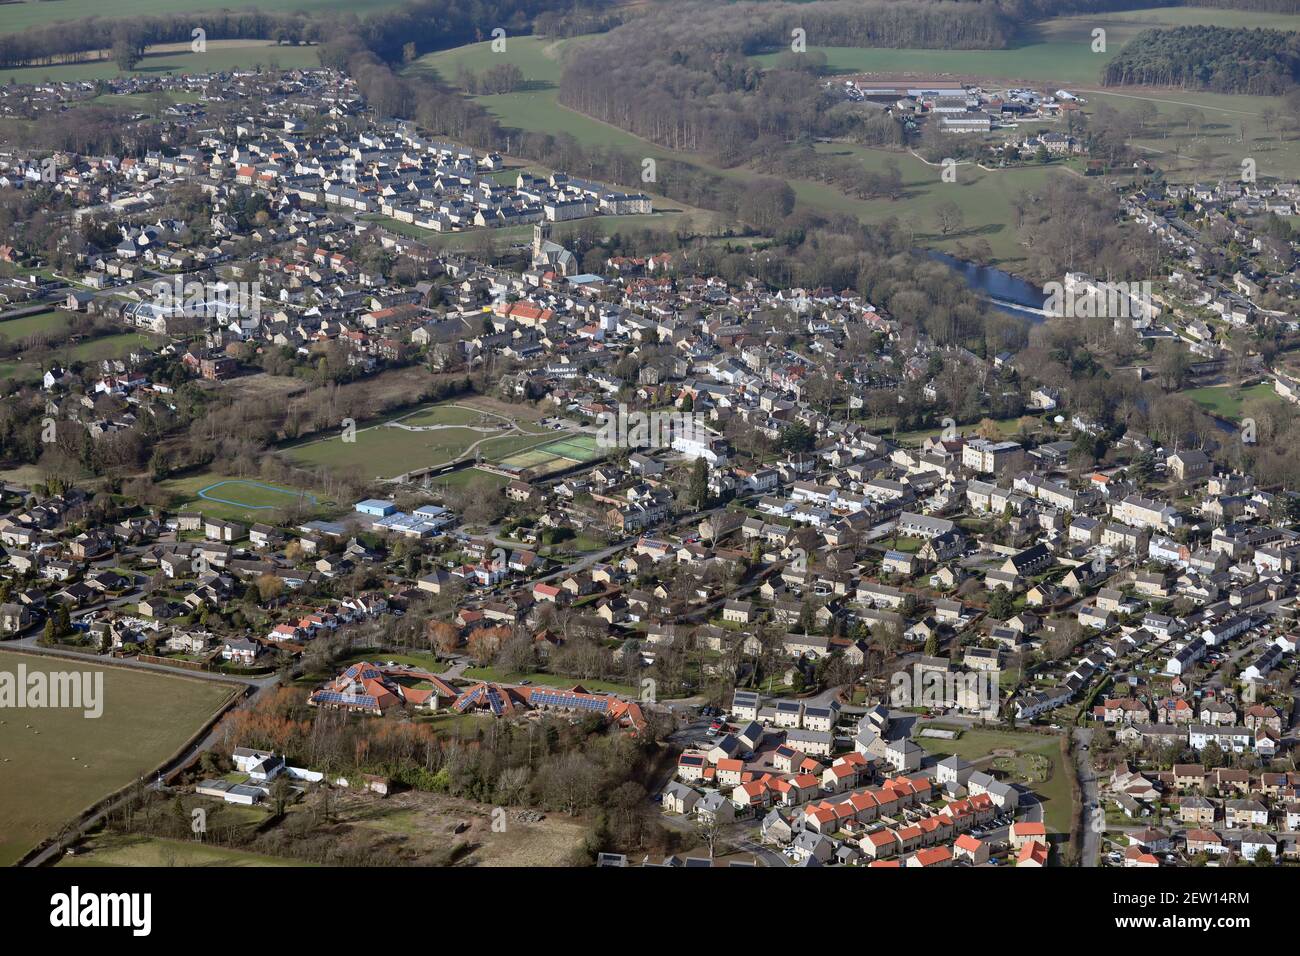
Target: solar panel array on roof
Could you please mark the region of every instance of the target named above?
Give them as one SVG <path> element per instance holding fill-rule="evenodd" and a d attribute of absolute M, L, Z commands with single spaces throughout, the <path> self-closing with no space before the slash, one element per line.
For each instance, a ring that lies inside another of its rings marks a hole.
<path fill-rule="evenodd" d="M 458 712 L 463 712 L 481 698 L 485 687 L 481 685 L 462 697 L 454 704 L 454 709 Z"/>
<path fill-rule="evenodd" d="M 499 716 L 505 711 L 505 705 L 500 694 L 496 688 L 487 688 L 486 693 L 489 705 L 494 715 Z"/>
<path fill-rule="evenodd" d="M 322 690 L 313 695 L 318 702 L 333 703 L 371 708 L 377 708 L 377 701 L 375 697 L 367 695 L 351 695 L 334 691 Z"/>
<path fill-rule="evenodd" d="M 534 705 L 553 706 L 576 710 L 583 710 L 603 713 L 608 710 L 609 702 L 607 698 L 582 696 L 564 692 L 535 689 L 532 693 L 530 699 Z"/>

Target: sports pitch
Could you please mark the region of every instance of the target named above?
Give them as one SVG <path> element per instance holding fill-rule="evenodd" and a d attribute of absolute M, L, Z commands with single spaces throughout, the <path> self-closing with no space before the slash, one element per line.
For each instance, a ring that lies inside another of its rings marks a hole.
<path fill-rule="evenodd" d="M 300 506 L 310 509 L 326 503 L 308 490 L 273 484 L 250 478 L 229 477 L 218 472 L 208 472 L 162 482 L 161 487 L 171 495 L 173 510 L 198 512 L 207 517 L 239 521 L 265 520 L 270 511 Z"/>
<path fill-rule="evenodd" d="M 241 479 L 227 479 L 212 484 L 198 491 L 198 496 L 204 500 L 243 508 L 253 511 L 283 508 L 298 502 L 314 505 L 318 502 L 314 495 L 259 482 Z"/>
<path fill-rule="evenodd" d="M 351 437 L 341 434 L 285 448 L 281 454 L 295 462 L 353 471 L 363 478 L 388 478 L 473 457 L 489 463 L 500 463 L 509 457 L 548 442 L 554 437 L 554 432 L 526 421 L 515 421 L 501 415 L 458 403 L 445 403 L 425 406 L 394 419 L 359 429 Z"/>

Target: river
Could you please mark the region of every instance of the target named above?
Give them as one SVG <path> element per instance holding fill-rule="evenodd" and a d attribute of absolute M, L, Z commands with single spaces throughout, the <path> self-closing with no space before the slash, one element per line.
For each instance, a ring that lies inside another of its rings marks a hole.
<path fill-rule="evenodd" d="M 949 266 L 960 274 L 972 290 L 990 302 L 993 307 L 1007 314 L 1038 323 L 1045 320 L 1041 310 L 1047 297 L 1040 288 L 1014 275 L 993 267 L 980 265 L 934 250 L 927 250 L 926 255 Z"/>

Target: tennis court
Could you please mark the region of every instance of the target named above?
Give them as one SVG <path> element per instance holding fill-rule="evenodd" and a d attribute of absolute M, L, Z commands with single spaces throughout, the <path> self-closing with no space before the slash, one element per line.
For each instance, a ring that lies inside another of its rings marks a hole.
<path fill-rule="evenodd" d="M 589 435 L 577 435 L 570 438 L 561 439 L 543 446 L 541 450 L 546 451 L 555 456 L 569 459 L 580 462 L 586 462 L 595 459 L 598 455 L 595 438 Z"/>
<path fill-rule="evenodd" d="M 594 437 L 586 435 L 575 435 L 516 453 L 501 460 L 500 465 L 519 471 L 528 471 L 539 476 L 559 471 L 594 460 L 599 456 Z"/>

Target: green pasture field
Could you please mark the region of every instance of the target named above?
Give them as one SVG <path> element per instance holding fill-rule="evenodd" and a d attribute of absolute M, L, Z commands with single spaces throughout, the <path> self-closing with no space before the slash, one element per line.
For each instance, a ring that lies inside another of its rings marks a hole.
<path fill-rule="evenodd" d="M 956 166 L 956 182 L 943 183 L 940 167 L 930 166 L 911 154 L 837 143 L 817 144 L 817 152 L 860 159 L 867 168 L 879 171 L 890 158 L 898 164 L 906 192 L 900 200 L 879 199 L 863 200 L 847 198 L 831 185 L 801 181 L 791 183 L 799 201 L 823 208 L 833 208 L 853 213 L 866 223 L 894 217 L 914 231 L 917 241 L 925 246 L 953 253 L 960 242 L 982 239 L 988 242 L 998 263 L 1013 264 L 1024 257 L 1025 252 L 1015 229 L 1014 200 L 1024 195 L 1042 191 L 1051 177 L 1070 174 L 1055 166 L 1027 166 L 987 171 L 970 162 Z M 962 210 L 962 226 L 944 237 L 934 219 L 939 204 L 952 201 Z"/>
<path fill-rule="evenodd" d="M 119 0 L 115 3 L 106 4 L 97 0 L 25 0 L 0 7 L 0 33 L 11 33 L 64 20 L 73 20 L 89 17 L 114 18 L 173 14 L 207 10 L 257 8 L 268 12 L 297 11 L 355 12 L 363 16 L 367 13 L 399 5 L 399 0 Z"/>
<path fill-rule="evenodd" d="M 414 72 L 434 72 L 443 83 L 455 84 L 457 74 L 462 68 L 481 75 L 487 68 L 500 64 L 517 66 L 521 70 L 526 88 L 558 85 L 563 67 L 562 50 L 571 41 L 534 36 L 521 36 L 506 38 L 506 49 L 502 52 L 493 52 L 491 40 L 424 55 L 415 60 L 407 70 Z"/>
<path fill-rule="evenodd" d="M 173 754 L 232 694 L 231 684 L 97 665 L 92 657 L 84 661 L 20 654 L 0 649 L 0 669 L 14 674 L 20 662 L 31 672 L 102 671 L 104 694 L 102 717 L 87 719 L 80 710 L 50 708 L 0 711 L 0 865 L 9 865 L 91 804 L 154 769 Z"/>
<path fill-rule="evenodd" d="M 43 332 L 53 334 L 63 333 L 69 326 L 69 314 L 60 310 L 51 310 L 33 315 L 0 321 L 0 336 L 11 343 L 17 343 L 35 334 Z"/>
<path fill-rule="evenodd" d="M 146 335 L 139 333 L 120 333 L 87 340 L 71 346 L 57 346 L 48 353 L 41 352 L 39 360 L 28 360 L 28 356 L 20 354 L 10 361 L 0 362 L 0 380 L 37 381 L 42 375 L 42 362 L 48 362 L 51 357 L 67 364 L 82 362 L 91 363 L 111 358 L 124 358 L 136 349 L 153 346 L 153 341 Z"/>

